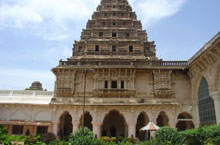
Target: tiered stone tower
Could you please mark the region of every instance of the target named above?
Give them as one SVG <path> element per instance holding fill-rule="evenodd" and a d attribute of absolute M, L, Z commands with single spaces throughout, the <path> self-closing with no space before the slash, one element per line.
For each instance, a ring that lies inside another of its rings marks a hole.
<path fill-rule="evenodd" d="M 85 56 L 82 58 L 95 58 L 90 56 L 96 56 L 96 58 L 106 58 L 115 59 L 122 58 L 126 59 L 131 58 L 140 59 L 147 59 L 149 60 L 156 59 L 155 54 L 155 47 L 154 42 L 149 42 L 148 40 L 146 31 L 142 29 L 142 25 L 140 21 L 138 21 L 135 12 L 133 12 L 131 7 L 126 0 L 102 0 L 101 5 L 99 5 L 96 11 L 93 15 L 91 20 L 88 21 L 86 29 L 82 33 L 80 41 L 75 41 L 72 60 L 78 56 Z M 112 57 L 103 57 L 104 55 L 110 56 Z"/>
<path fill-rule="evenodd" d="M 83 31 L 81 35 L 81 41 L 75 41 L 73 51 L 73 55 L 66 61 L 60 61 L 60 66 L 53 70 L 57 78 L 55 89 L 56 97 L 73 96 L 75 92 L 76 84 L 73 79 L 67 79 L 69 78 L 76 77 L 76 73 L 77 69 L 84 69 L 88 68 L 93 69 L 93 72 L 96 72 L 94 80 L 101 79 L 106 79 L 106 75 L 102 77 L 101 73 L 108 71 L 109 77 L 105 85 L 110 86 L 111 75 L 118 73 L 126 75 L 134 76 L 135 70 L 133 69 L 128 70 L 126 69 L 118 69 L 113 71 L 105 68 L 124 68 L 138 65 L 148 63 L 152 61 L 157 64 L 162 63 L 162 61 L 157 59 L 155 55 L 155 46 L 154 42 L 149 42 L 146 31 L 142 29 L 142 25 L 133 11 L 127 0 L 102 0 L 100 5 L 97 8 L 92 17 L 92 20 L 89 20 L 86 27 Z M 96 89 L 99 82 L 94 83 L 95 95 L 102 96 L 103 94 L 98 93 Z M 134 95 L 134 84 L 133 85 L 132 90 L 130 93 Z M 94 69 L 96 68 L 104 68 L 102 69 Z M 119 78 L 115 78 L 116 81 Z M 120 83 L 126 83 L 125 81 Z M 134 82 L 134 77 L 132 82 Z"/>
<path fill-rule="evenodd" d="M 92 16 L 92 19 L 88 21 L 86 28 L 82 32 L 80 41 L 75 41 L 72 56 L 65 61 L 60 61 L 58 66 L 52 70 L 56 77 L 54 96 L 50 105 L 58 106 L 61 110 L 68 106 L 70 110 L 76 110 L 70 115 L 72 116 L 73 132 L 82 124 L 79 121 L 82 115 L 81 113 L 84 96 L 85 98 L 87 114 L 84 115 L 87 126 L 98 136 L 114 136 L 122 135 L 131 137 L 140 136 L 138 133 L 140 128 L 149 121 L 158 122 L 158 125 L 162 126 L 170 124 L 174 125 L 177 121 L 176 115 L 169 114 L 170 118 L 168 119 L 167 114 L 161 110 L 166 110 L 170 113 L 174 110 L 178 110 L 182 104 L 186 108 L 190 108 L 192 104 L 190 97 L 190 91 L 186 91 L 184 96 L 177 92 L 181 90 L 189 90 L 189 77 L 183 69 L 187 66 L 187 62 L 162 61 L 156 57 L 154 42 L 149 42 L 146 31 L 142 29 L 141 22 L 137 20 L 137 16 L 133 11 L 127 0 L 102 0 L 97 9 Z M 148 116 L 139 113 L 144 110 L 148 110 Z M 61 126 L 61 134 L 65 132 L 71 133 Z M 191 118 L 189 118 L 187 125 L 192 125 Z M 60 124 L 65 124 L 61 116 Z M 138 120 L 145 121 L 141 126 Z M 64 113 L 64 118 L 69 115 Z M 124 116 L 119 113 L 123 112 Z"/>

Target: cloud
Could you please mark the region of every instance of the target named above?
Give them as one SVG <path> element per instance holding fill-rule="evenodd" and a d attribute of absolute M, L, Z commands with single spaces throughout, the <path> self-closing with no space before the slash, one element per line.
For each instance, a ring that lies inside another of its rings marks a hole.
<path fill-rule="evenodd" d="M 63 40 L 68 38 L 72 36 L 71 32 L 76 25 L 82 25 L 82 20 L 85 24 L 87 19 L 91 18 L 92 13 L 100 2 L 100 0 L 21 0 L 15 1 L 9 0 L 0 1 L 0 29 L 4 29 L 5 27 L 22 28 L 29 29 L 42 38 L 48 40 Z M 164 18 L 172 15 L 178 12 L 186 0 L 129 0 L 129 1 L 138 15 L 140 20 L 145 24 L 143 25 L 149 26 L 155 23 Z M 71 23 L 73 25 L 67 25 Z"/>
<path fill-rule="evenodd" d="M 135 7 L 133 7 L 142 21 L 145 25 L 149 26 L 157 22 L 162 19 L 167 18 L 165 17 L 171 16 L 177 13 L 181 8 L 186 1 L 187 0 L 130 0 L 130 3 Z"/>
<path fill-rule="evenodd" d="M 30 87 L 31 83 L 35 81 L 40 81 L 45 89 L 52 90 L 53 90 L 54 85 L 55 77 L 49 70 L 47 71 L 38 70 L 20 69 L 1 68 L 0 69 L 0 77 L 1 75 L 0 88 L 3 89 L 14 89 L 23 90 L 26 88 Z"/>

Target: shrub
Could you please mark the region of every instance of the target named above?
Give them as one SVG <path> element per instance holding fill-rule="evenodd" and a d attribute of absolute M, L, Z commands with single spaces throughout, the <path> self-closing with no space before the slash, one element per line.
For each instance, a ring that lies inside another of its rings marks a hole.
<path fill-rule="evenodd" d="M 48 145 L 51 144 L 49 143 L 56 140 L 56 136 L 52 133 L 46 133 L 48 134 L 44 134 L 40 136 L 40 140 Z"/>
<path fill-rule="evenodd" d="M 7 137 L 7 131 L 4 127 L 0 125 L 0 144 L 10 145 L 10 142 Z"/>
<path fill-rule="evenodd" d="M 91 130 L 86 127 L 84 127 L 84 137 L 83 139 L 82 132 L 82 128 L 83 130 L 82 126 L 80 129 L 78 129 L 74 135 L 70 135 L 69 140 L 70 143 L 74 145 L 94 145 L 94 143 L 95 139 L 93 134 Z"/>
<path fill-rule="evenodd" d="M 57 140 L 53 141 L 51 141 L 49 145 L 69 145 L 69 142 Z"/>
<path fill-rule="evenodd" d="M 204 144 L 207 145 L 219 145 L 220 143 L 220 136 L 212 138 L 209 138 L 207 139 Z"/>
<path fill-rule="evenodd" d="M 181 132 L 185 137 L 185 143 L 188 145 L 204 145 L 206 140 L 206 142 L 213 140 L 218 137 L 220 137 L 220 126 L 214 125 L 215 126 L 210 126 L 195 128 L 197 129 L 188 130 Z"/>
<path fill-rule="evenodd" d="M 156 132 L 156 138 L 159 143 L 168 145 L 172 144 L 170 145 L 182 145 L 184 141 L 184 140 L 183 136 L 179 133 L 178 132 L 178 131 L 172 128 L 168 127 L 164 127 L 162 128 L 157 131 Z"/>
<path fill-rule="evenodd" d="M 25 145 L 44 145 L 46 144 L 40 141 L 40 136 L 34 136 L 36 137 L 32 136 L 30 136 L 26 138 L 24 142 Z"/>

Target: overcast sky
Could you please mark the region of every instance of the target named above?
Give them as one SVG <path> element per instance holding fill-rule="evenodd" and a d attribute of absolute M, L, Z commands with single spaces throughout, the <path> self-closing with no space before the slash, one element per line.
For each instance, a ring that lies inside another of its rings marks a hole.
<path fill-rule="evenodd" d="M 75 40 L 79 40 L 81 31 L 86 25 L 87 21 L 95 10 L 101 0 L 0 0 L 0 55 L 1 59 L 0 64 L 0 89 L 5 89 L 22 90 L 30 86 L 33 81 L 42 81 L 43 87 L 49 90 L 53 90 L 55 78 L 51 71 L 53 67 L 57 66 L 59 59 L 65 59 L 70 56 L 72 52 L 72 45 Z M 128 0 L 137 14 L 138 18 L 143 24 L 143 28 L 147 30 L 149 40 L 154 40 L 157 46 L 157 56 L 165 60 L 188 60 L 195 53 L 209 40 L 220 31 L 220 0 Z"/>

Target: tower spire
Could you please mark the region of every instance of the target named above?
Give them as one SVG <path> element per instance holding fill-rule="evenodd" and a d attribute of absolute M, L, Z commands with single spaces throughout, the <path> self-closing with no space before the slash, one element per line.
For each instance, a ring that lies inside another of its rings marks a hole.
<path fill-rule="evenodd" d="M 115 56 L 121 55 L 125 56 L 127 55 L 140 56 L 144 56 L 152 59 L 156 59 L 155 54 L 155 47 L 154 42 L 149 42 L 146 31 L 142 30 L 142 26 L 141 22 L 137 18 L 136 13 L 132 11 L 132 7 L 129 4 L 127 0 L 102 0 L 100 4 L 92 15 L 92 19 L 88 21 L 86 28 L 82 32 L 80 41 L 76 41 L 74 45 L 74 51 L 73 56 L 77 56 L 82 55 L 82 56 L 93 55 L 107 55 L 107 54 Z"/>

